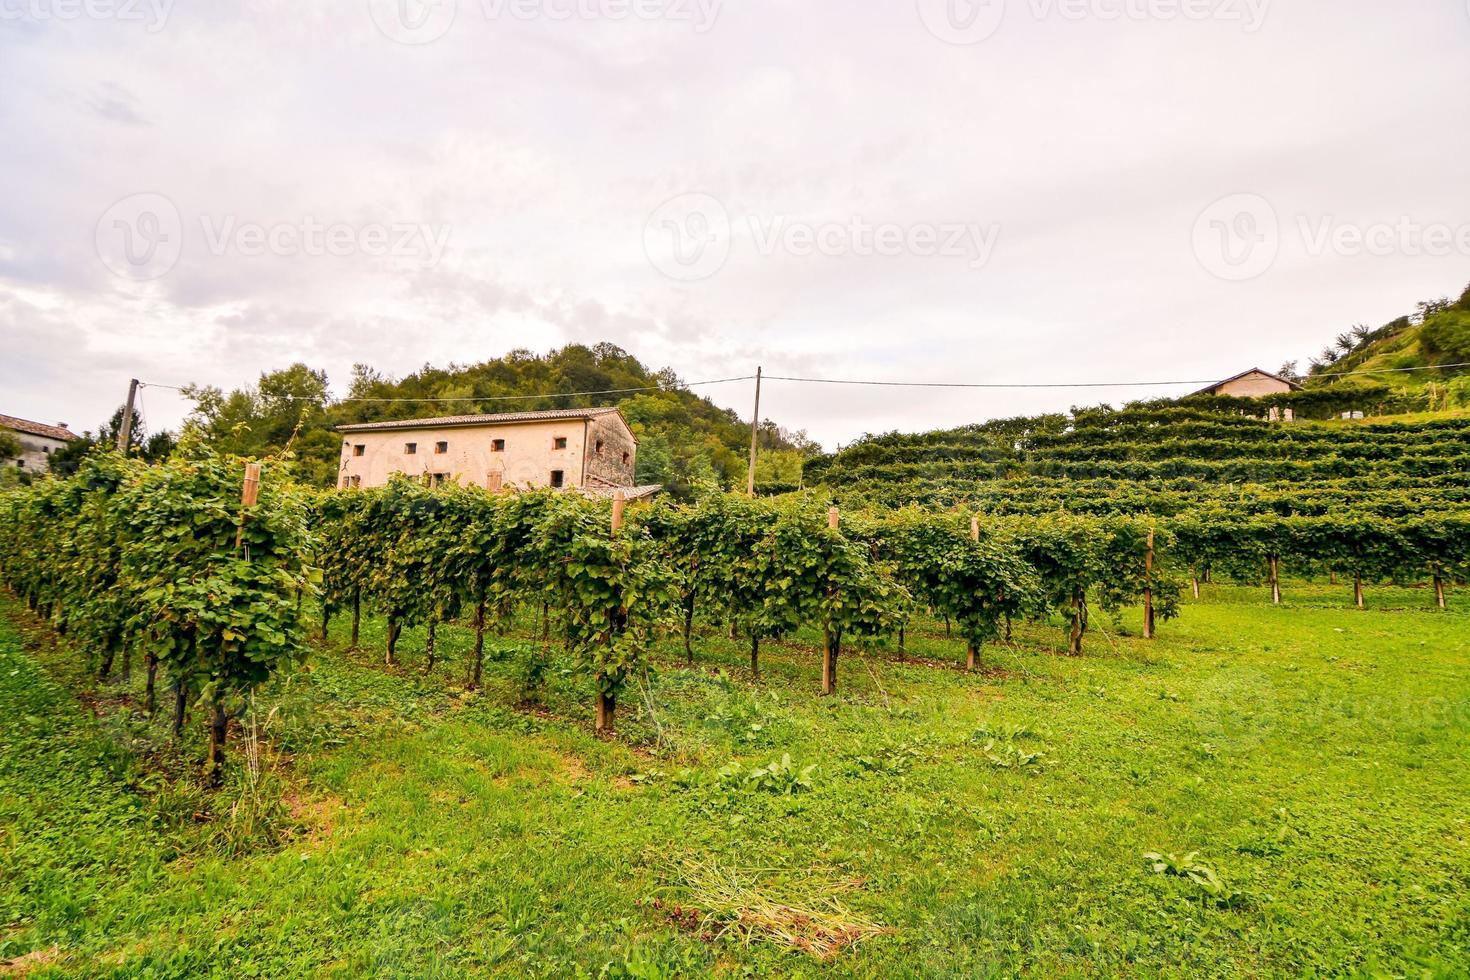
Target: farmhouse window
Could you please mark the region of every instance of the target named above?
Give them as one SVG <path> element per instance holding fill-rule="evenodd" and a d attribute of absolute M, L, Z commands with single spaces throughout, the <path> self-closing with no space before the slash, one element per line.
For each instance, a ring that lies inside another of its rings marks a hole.
<path fill-rule="evenodd" d="M 359 475 L 355 475 L 351 477 L 351 486 L 358 489 L 361 485 L 362 477 Z"/>
<path fill-rule="evenodd" d="M 595 444 L 595 453 L 598 455 L 602 455 L 604 445 L 603 441 L 599 439 Z"/>
<path fill-rule="evenodd" d="M 567 448 L 567 437 L 555 437 L 553 449 L 562 450 Z"/>
<path fill-rule="evenodd" d="M 444 454 L 448 452 L 449 445 L 447 441 L 440 441 L 435 444 L 435 454 Z"/>
<path fill-rule="evenodd" d="M 553 470 L 550 474 L 550 486 L 554 488 L 562 488 L 564 485 L 564 471 L 560 470 Z"/>
<path fill-rule="evenodd" d="M 365 455 L 365 444 L 357 444 L 353 446 L 353 456 L 360 457 Z"/>
<path fill-rule="evenodd" d="M 405 443 L 404 453 L 407 455 L 415 455 L 417 451 L 417 444 L 413 442 Z"/>
<path fill-rule="evenodd" d="M 430 485 L 434 487 L 439 487 L 444 485 L 447 479 L 448 474 L 440 472 L 441 473 L 434 473 L 430 475 Z"/>
<path fill-rule="evenodd" d="M 496 439 L 492 441 L 492 452 L 505 452 L 506 443 L 504 439 Z"/>
<path fill-rule="evenodd" d="M 630 453 L 626 451 L 622 453 L 622 462 L 625 466 L 629 464 L 631 458 Z"/>
<path fill-rule="evenodd" d="M 491 473 L 488 478 L 487 487 L 491 492 L 499 492 L 502 488 L 502 474 L 498 473 Z"/>

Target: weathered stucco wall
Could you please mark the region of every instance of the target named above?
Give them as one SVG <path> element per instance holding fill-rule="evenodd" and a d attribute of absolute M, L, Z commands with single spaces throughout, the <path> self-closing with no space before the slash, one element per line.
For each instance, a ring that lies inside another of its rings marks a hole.
<path fill-rule="evenodd" d="M 14 437 L 19 441 L 22 450 L 20 457 L 10 457 L 3 460 L 4 465 L 15 466 L 30 472 L 44 473 L 48 471 L 50 454 L 66 446 L 65 441 L 4 428 L 5 433 Z"/>
<path fill-rule="evenodd" d="M 443 474 L 443 479 L 495 490 L 497 476 L 501 487 L 529 488 L 550 486 L 552 470 L 561 470 L 566 487 L 582 486 L 586 419 L 560 419 L 484 426 L 443 427 L 344 433 L 338 486 L 384 486 L 395 472 L 417 477 L 427 474 Z M 407 443 L 416 443 L 416 453 L 405 453 Z M 494 449 L 495 440 L 504 440 L 503 451 Z M 566 440 L 565 448 L 555 448 L 558 437 Z M 444 453 L 435 451 L 438 443 L 448 444 Z"/>
<path fill-rule="evenodd" d="M 1217 390 L 1217 394 L 1238 397 L 1259 397 L 1267 395 L 1285 393 L 1292 390 L 1288 384 L 1265 375 L 1254 372 L 1243 377 L 1231 381 L 1223 385 Z"/>
<path fill-rule="evenodd" d="M 636 453 L 637 449 L 636 440 L 619 415 L 611 414 L 596 417 L 590 420 L 590 427 L 587 460 L 587 470 L 589 483 L 603 482 L 615 486 L 631 486 L 635 484 Z"/>

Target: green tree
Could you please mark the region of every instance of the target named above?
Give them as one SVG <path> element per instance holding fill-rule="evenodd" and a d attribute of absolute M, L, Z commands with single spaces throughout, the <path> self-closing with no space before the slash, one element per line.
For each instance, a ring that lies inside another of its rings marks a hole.
<path fill-rule="evenodd" d="M 1452 309 L 1437 314 L 1425 320 L 1421 333 L 1421 343 L 1428 354 L 1444 362 L 1455 363 L 1470 362 L 1470 310 Z"/>

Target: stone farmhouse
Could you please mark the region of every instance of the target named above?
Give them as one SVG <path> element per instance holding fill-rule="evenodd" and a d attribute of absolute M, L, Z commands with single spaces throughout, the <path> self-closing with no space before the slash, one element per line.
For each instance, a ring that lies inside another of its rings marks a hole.
<path fill-rule="evenodd" d="M 49 471 L 50 455 L 79 437 L 64 425 L 49 425 L 0 414 L 0 431 L 16 437 L 22 448 L 19 456 L 0 459 L 0 464 L 28 471 L 42 473 Z"/>
<path fill-rule="evenodd" d="M 607 407 L 373 422 L 338 426 L 344 437 L 338 483 L 343 488 L 383 486 L 397 473 L 420 479 L 429 486 L 453 482 L 494 491 L 545 487 L 575 490 L 594 496 L 610 496 L 620 489 L 629 500 L 654 495 L 662 487 L 636 485 L 637 440 L 619 409 Z"/>

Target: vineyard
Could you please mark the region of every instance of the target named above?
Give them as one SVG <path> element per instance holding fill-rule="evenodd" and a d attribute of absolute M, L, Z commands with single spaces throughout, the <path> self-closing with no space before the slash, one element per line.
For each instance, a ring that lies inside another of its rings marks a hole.
<path fill-rule="evenodd" d="M 1035 512 L 1058 509 L 1169 514 L 1210 507 L 1246 513 L 1311 514 L 1330 507 L 1417 513 L 1432 505 L 1461 505 L 1470 486 L 1470 417 L 1437 417 L 1422 421 L 1320 422 L 1275 422 L 1223 410 L 1223 406 L 1182 403 L 1170 406 L 1135 406 L 1121 411 L 1079 410 L 1073 414 L 1007 420 L 924 434 L 867 437 L 832 456 L 815 458 L 806 466 L 806 484 L 825 487 L 840 498 L 887 507 L 912 503 L 971 506 L 986 512 Z"/>
<path fill-rule="evenodd" d="M 304 599 L 315 597 L 323 636 L 333 615 L 350 612 L 355 644 L 364 607 L 385 617 L 385 663 L 393 665 L 404 628 L 426 627 L 426 670 L 433 671 L 438 626 L 471 616 L 477 641 L 467 684 L 479 684 L 486 636 L 523 606 L 540 607 L 544 646 L 557 642 L 592 683 L 597 730 L 613 729 L 618 695 L 645 666 L 644 653 L 660 633 L 681 629 L 686 652 L 696 617 L 729 625 L 749 640 L 751 674 L 758 677 L 760 644 L 811 627 L 822 635 L 821 692 L 835 693 L 843 643 L 903 649 L 907 623 L 920 609 L 965 638 L 967 668 L 977 667 L 983 645 L 1010 635 L 1015 619 L 1064 622 L 1071 654 L 1081 654 L 1094 607 L 1111 614 L 1141 602 L 1146 636 L 1177 613 L 1184 579 L 1197 599 L 1202 580 L 1266 581 L 1280 604 L 1282 573 L 1350 578 L 1357 607 L 1368 584 L 1429 582 L 1442 609 L 1451 584 L 1470 578 L 1470 514 L 1454 486 L 1359 492 L 1328 485 L 1303 492 L 1208 490 L 1197 484 L 1156 489 L 1095 479 L 1058 484 L 1029 479 L 985 498 L 987 513 L 958 504 L 946 511 L 905 508 L 844 513 L 809 494 L 759 501 L 715 494 L 692 506 L 658 504 L 633 510 L 549 491 L 496 496 L 471 488 L 429 489 L 409 480 L 354 494 L 305 490 L 277 480 L 246 490 L 247 469 L 212 456 L 151 467 L 101 455 L 67 481 L 50 481 L 0 497 L 0 532 L 13 544 L 0 557 L 0 572 L 32 610 L 45 610 L 63 633 L 74 631 L 105 679 L 121 656 L 147 663 L 146 712 L 156 710 L 156 674 L 172 694 L 175 732 L 191 703 L 207 704 L 216 780 L 232 704 L 305 654 Z M 1467 428 L 1444 424 L 1419 433 L 1365 426 L 1351 445 L 1385 466 L 1385 487 L 1430 463 L 1439 477 L 1452 473 L 1447 454 Z M 1161 416 L 1156 412 L 1120 420 L 1108 416 L 1063 434 L 1033 431 L 1006 436 L 1054 458 L 1091 457 L 1106 467 Z M 1191 454 L 1258 452 L 1260 431 L 1237 423 L 1205 425 L 1191 417 L 1183 444 Z M 958 446 L 926 440 L 909 447 L 910 462 L 860 468 L 866 446 L 845 463 L 872 481 L 896 465 L 931 466 Z M 1327 437 L 1290 431 L 1286 442 L 1308 448 Z M 1408 499 L 1422 492 L 1439 493 L 1433 515 Z"/>
<path fill-rule="evenodd" d="M 821 488 L 757 499 L 711 491 L 692 504 L 600 502 L 551 491 L 505 494 L 401 480 L 379 489 L 338 492 L 300 486 L 285 461 L 250 462 L 189 447 L 160 465 L 95 454 L 72 476 L 0 494 L 0 577 L 33 617 L 58 635 L 53 669 L 124 708 L 133 744 L 172 744 L 161 759 L 200 745 L 199 786 L 225 796 L 245 785 L 254 802 L 217 815 L 208 797 L 190 797 L 198 821 L 230 826 L 228 850 L 249 853 L 289 845 L 291 832 L 264 831 L 260 758 L 312 751 L 331 772 L 333 752 L 368 722 L 343 719 L 344 703 L 379 704 L 379 677 L 416 685 L 401 720 L 364 706 L 376 725 L 439 725 L 427 718 L 492 695 L 498 724 L 568 727 L 619 758 L 638 785 L 703 802 L 741 792 L 804 800 L 833 769 L 898 780 L 960 752 L 965 780 L 984 772 L 1040 779 L 1048 751 L 1030 746 L 1040 715 L 1007 714 L 1006 730 L 976 717 L 972 698 L 1022 697 L 1015 680 L 1036 677 L 1052 697 L 1109 699 L 1092 674 L 1105 668 L 1116 685 L 1185 649 L 1211 649 L 1206 634 L 1279 608 L 1368 619 L 1378 593 L 1392 610 L 1417 605 L 1448 671 L 1463 659 L 1458 589 L 1470 578 L 1469 419 L 1410 424 L 1280 424 L 1195 409 L 1150 407 L 988 425 L 926 436 L 873 438 L 808 467 Z M 796 948 L 825 962 L 886 933 L 830 897 L 748 920 L 751 882 L 695 862 L 661 887 L 739 906 L 716 929 L 698 915 L 683 926 L 697 935 Z M 738 757 L 713 773 L 688 731 L 735 710 L 735 749 L 824 744 L 827 723 L 854 709 L 876 724 L 841 722 L 854 748 L 745 768 Z M 1186 918 L 1197 923 L 1272 900 L 1231 890 L 1210 869 L 1178 875 L 1203 884 Z M 893 706 L 933 697 L 971 724 L 963 745 L 921 734 L 946 724 Z M 733 700 L 703 723 L 680 698 L 713 676 Z M 290 707 L 330 678 L 314 711 L 343 725 L 289 720 Z M 1185 668 L 1207 692 L 1213 675 L 1203 661 Z M 1345 950 L 1328 943 L 1319 966 L 1342 966 Z M 22 900 L 2 916 L 22 922 L 39 913 Z M 1440 737 L 1460 737 L 1456 701 Z M 1049 939 L 1041 963 L 1071 963 Z M 653 906 L 678 927 L 688 909 Z M 970 816 L 983 835 L 1006 836 L 985 818 Z M 1150 853 L 1166 877 L 1175 855 Z M 1213 761 L 1218 733 L 1198 750 Z M 1269 961 L 1301 964 L 1279 949 Z"/>

